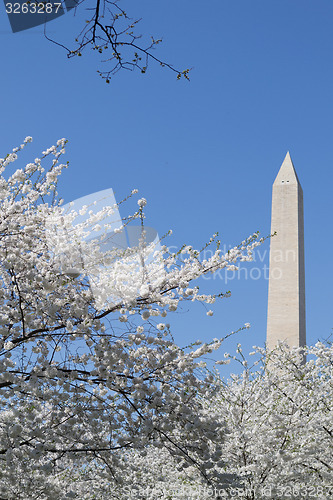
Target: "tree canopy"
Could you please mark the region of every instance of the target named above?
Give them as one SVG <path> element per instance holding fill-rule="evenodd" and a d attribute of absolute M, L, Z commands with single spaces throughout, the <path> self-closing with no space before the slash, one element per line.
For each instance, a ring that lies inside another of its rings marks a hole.
<path fill-rule="evenodd" d="M 80 213 L 64 211 L 56 190 L 58 179 L 66 165 L 60 162 L 65 150 L 66 139 L 61 139 L 32 162 L 11 173 L 12 164 L 31 138 L 27 137 L 22 145 L 0 160 L 1 175 L 0 184 L 1 200 L 0 247 L 1 259 L 0 374 L 1 425 L 0 450 L 2 491 L 12 498 L 26 498 L 19 488 L 28 493 L 31 484 L 30 498 L 48 498 L 42 478 L 64 477 L 71 462 L 82 478 L 93 468 L 96 480 L 100 477 L 101 484 L 122 484 L 127 450 L 143 451 L 147 445 L 168 452 L 181 467 L 191 464 L 208 484 L 215 479 L 210 477 L 211 461 L 219 463 L 224 427 L 214 413 L 205 411 L 201 400 L 214 383 L 212 375 L 205 371 L 200 358 L 219 348 L 223 339 L 214 339 L 208 344 L 197 343 L 181 348 L 174 342 L 166 316 L 187 301 L 213 304 L 220 295 L 203 294 L 191 283 L 202 276 L 220 269 L 233 269 L 238 260 L 251 261 L 253 249 L 262 242 L 256 233 L 223 255 L 215 235 L 207 245 L 216 247 L 207 259 L 201 259 L 201 252 L 184 245 L 177 253 L 170 253 L 164 244 L 158 252 L 145 243 L 144 209 L 146 202 L 145 198 L 138 199 L 138 210 L 124 220 L 118 231 L 134 220 L 139 220 L 142 233 L 137 249 L 118 249 L 111 244 L 107 224 L 102 238 L 90 238 L 94 231 L 100 231 L 106 216 L 114 213 L 116 206 L 106 206 L 96 214 L 86 206 Z M 87 217 L 79 224 L 74 221 L 85 212 Z"/>

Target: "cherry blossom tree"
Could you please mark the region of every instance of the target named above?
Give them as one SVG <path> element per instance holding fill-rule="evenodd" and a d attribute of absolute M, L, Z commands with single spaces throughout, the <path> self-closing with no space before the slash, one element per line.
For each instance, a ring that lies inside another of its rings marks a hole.
<path fill-rule="evenodd" d="M 234 496 L 238 492 L 239 496 L 251 500 L 270 498 L 311 498 L 326 499 L 332 497 L 333 457 L 333 387 L 332 383 L 333 367 L 333 347 L 320 343 L 306 349 L 290 349 L 282 342 L 274 351 L 267 354 L 263 348 L 258 348 L 252 354 L 260 357 L 251 368 L 244 356 L 239 344 L 237 356 L 228 356 L 241 363 L 245 370 L 239 375 L 235 375 L 225 384 L 220 378 L 220 390 L 215 399 L 206 403 L 207 410 L 213 407 L 219 414 L 227 429 L 222 449 L 222 458 L 226 465 L 222 469 L 241 477 L 240 485 L 232 490 Z M 304 364 L 304 355 L 308 356 L 308 361 Z"/>
<path fill-rule="evenodd" d="M 306 364 L 302 363 L 303 353 L 298 350 L 290 351 L 282 343 L 267 361 L 264 349 L 258 348 L 253 354 L 261 355 L 252 368 L 261 364 L 260 369 L 252 370 L 245 359 L 239 345 L 237 356 L 226 356 L 240 362 L 245 369 L 241 375 L 234 375 L 225 383 L 216 373 L 215 382 L 203 397 L 203 406 L 208 414 L 214 413 L 226 427 L 218 452 L 220 456 L 219 464 L 211 463 L 210 475 L 213 479 L 210 485 L 193 464 L 181 462 L 166 449 L 148 445 L 141 449 L 130 448 L 118 450 L 118 458 L 122 465 L 122 478 L 120 482 L 109 478 L 102 480 L 96 461 L 90 462 L 87 468 L 87 461 L 67 460 L 63 473 L 52 477 L 54 487 L 59 489 L 57 498 L 65 498 L 68 491 L 80 498 L 91 498 L 91 491 L 96 492 L 96 498 L 122 499 L 133 498 L 165 499 L 176 498 L 183 499 L 236 498 L 259 499 L 316 498 L 324 500 L 332 496 L 332 368 L 333 352 L 332 348 L 319 343 L 314 347 L 306 349 L 309 360 Z"/>
<path fill-rule="evenodd" d="M 324 500 L 332 496 L 332 481 L 333 431 L 332 427 L 333 389 L 332 383 L 333 367 L 333 347 L 319 343 L 305 350 L 309 360 L 304 364 L 304 351 L 299 349 L 290 350 L 282 343 L 268 357 L 264 349 L 258 348 L 251 354 L 256 355 L 256 361 L 251 365 L 245 358 L 239 344 L 236 356 L 225 356 L 242 364 L 243 370 L 240 375 L 231 375 L 230 380 L 224 382 L 217 373 L 210 392 L 205 394 L 203 404 L 207 413 L 214 412 L 225 426 L 223 440 L 219 442 L 220 460 L 218 464 L 212 462 L 210 473 L 214 479 L 209 486 L 194 467 L 179 468 L 175 459 L 148 446 L 143 453 L 130 450 L 131 458 L 127 463 L 125 486 L 118 493 L 118 498 L 125 499 L 128 493 L 146 498 L 157 499 L 180 498 L 184 500 L 190 498 L 206 499 L 213 498 L 245 498 L 249 500 L 312 498 Z"/>
<path fill-rule="evenodd" d="M 119 231 L 136 219 L 141 223 L 142 233 L 137 249 L 120 249 L 109 243 L 107 222 L 102 238 L 92 238 L 90 234 L 99 231 L 108 215 L 115 213 L 117 206 L 106 206 L 96 214 L 85 206 L 86 220 L 76 224 L 79 214 L 75 212 L 65 213 L 57 193 L 57 180 L 67 165 L 60 163 L 67 140 L 62 139 L 24 167 L 11 172 L 12 165 L 31 138 L 27 137 L 22 145 L 0 160 L 0 196 L 1 210 L 0 233 L 0 304 L 0 402 L 0 492 L 4 498 L 110 498 L 114 488 L 121 488 L 133 453 L 140 457 L 148 449 L 171 457 L 180 471 L 188 467 L 196 471 L 196 480 L 211 485 L 230 481 L 228 473 L 212 474 L 215 464 L 220 466 L 225 425 L 215 411 L 207 411 L 204 402 L 215 383 L 213 375 L 205 371 L 200 358 L 220 347 L 223 339 L 216 339 L 204 344 L 197 342 L 181 349 L 174 341 L 165 317 L 186 302 L 199 302 L 210 305 L 227 294 L 203 294 L 192 283 L 200 277 L 221 269 L 234 269 L 237 261 L 251 261 L 253 249 L 262 242 L 256 233 L 223 255 L 215 235 L 207 245 L 216 247 L 207 259 L 189 245 L 172 254 L 164 244 L 158 252 L 145 242 L 144 198 L 138 199 L 138 211 L 124 219 Z"/>

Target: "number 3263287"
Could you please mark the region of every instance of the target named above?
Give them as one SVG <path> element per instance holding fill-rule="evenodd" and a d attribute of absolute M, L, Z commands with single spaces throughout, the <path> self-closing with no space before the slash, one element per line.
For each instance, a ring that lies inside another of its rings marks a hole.
<path fill-rule="evenodd" d="M 6 3 L 6 14 L 24 14 L 28 13 L 33 14 L 43 14 L 47 13 L 48 14 L 52 13 L 57 14 L 59 9 L 62 5 L 60 1 L 60 3 L 51 3 L 33 2 L 29 3 Z"/>

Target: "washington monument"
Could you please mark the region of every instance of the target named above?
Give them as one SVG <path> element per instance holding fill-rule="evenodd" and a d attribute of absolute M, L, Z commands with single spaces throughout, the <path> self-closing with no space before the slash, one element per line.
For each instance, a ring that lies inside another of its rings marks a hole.
<path fill-rule="evenodd" d="M 290 156 L 288 152 L 273 184 L 272 197 L 271 230 L 272 234 L 276 232 L 276 236 L 272 237 L 270 243 L 269 283 L 267 325 L 267 350 L 273 350 L 279 340 L 285 341 L 289 347 L 298 347 L 306 345 L 305 300 L 304 242 L 303 201 L 303 192 Z"/>

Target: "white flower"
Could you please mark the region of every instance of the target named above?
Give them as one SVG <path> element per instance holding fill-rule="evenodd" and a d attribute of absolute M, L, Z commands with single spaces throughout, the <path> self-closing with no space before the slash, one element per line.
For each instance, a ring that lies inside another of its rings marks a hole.
<path fill-rule="evenodd" d="M 136 331 L 140 334 L 144 332 L 144 330 L 143 326 L 138 326 Z"/>
<path fill-rule="evenodd" d="M 139 207 L 142 208 L 145 206 L 146 206 L 147 202 L 148 201 L 144 198 L 140 198 L 142 199 L 139 199 L 137 203 L 138 203 Z"/>
<path fill-rule="evenodd" d="M 143 297 L 147 297 L 149 293 L 149 286 L 146 284 L 145 284 L 140 287 L 140 295 Z"/>
<path fill-rule="evenodd" d="M 160 323 L 157 325 L 157 329 L 161 331 L 164 330 L 165 326 L 165 325 L 164 323 Z"/>
<path fill-rule="evenodd" d="M 249 329 L 250 327 L 250 323 L 246 323 L 244 324 L 245 328 Z"/>
<path fill-rule="evenodd" d="M 169 306 L 169 310 L 172 311 L 176 311 L 177 309 L 177 305 L 175 304 L 170 304 Z"/>
<path fill-rule="evenodd" d="M 5 343 L 4 346 L 5 349 L 8 350 L 12 349 L 14 346 L 13 342 L 9 341 Z"/>
<path fill-rule="evenodd" d="M 147 310 L 143 311 L 143 312 L 141 316 L 143 320 L 147 320 L 150 316 L 150 312 Z"/>
<path fill-rule="evenodd" d="M 209 311 L 208 310 L 206 314 L 208 315 L 206 316 L 213 316 L 213 312 L 214 311 L 210 310 Z"/>
<path fill-rule="evenodd" d="M 63 274 L 70 278 L 74 279 L 80 276 L 81 273 L 79 269 L 75 268 L 71 268 L 73 269 L 65 269 Z"/>

